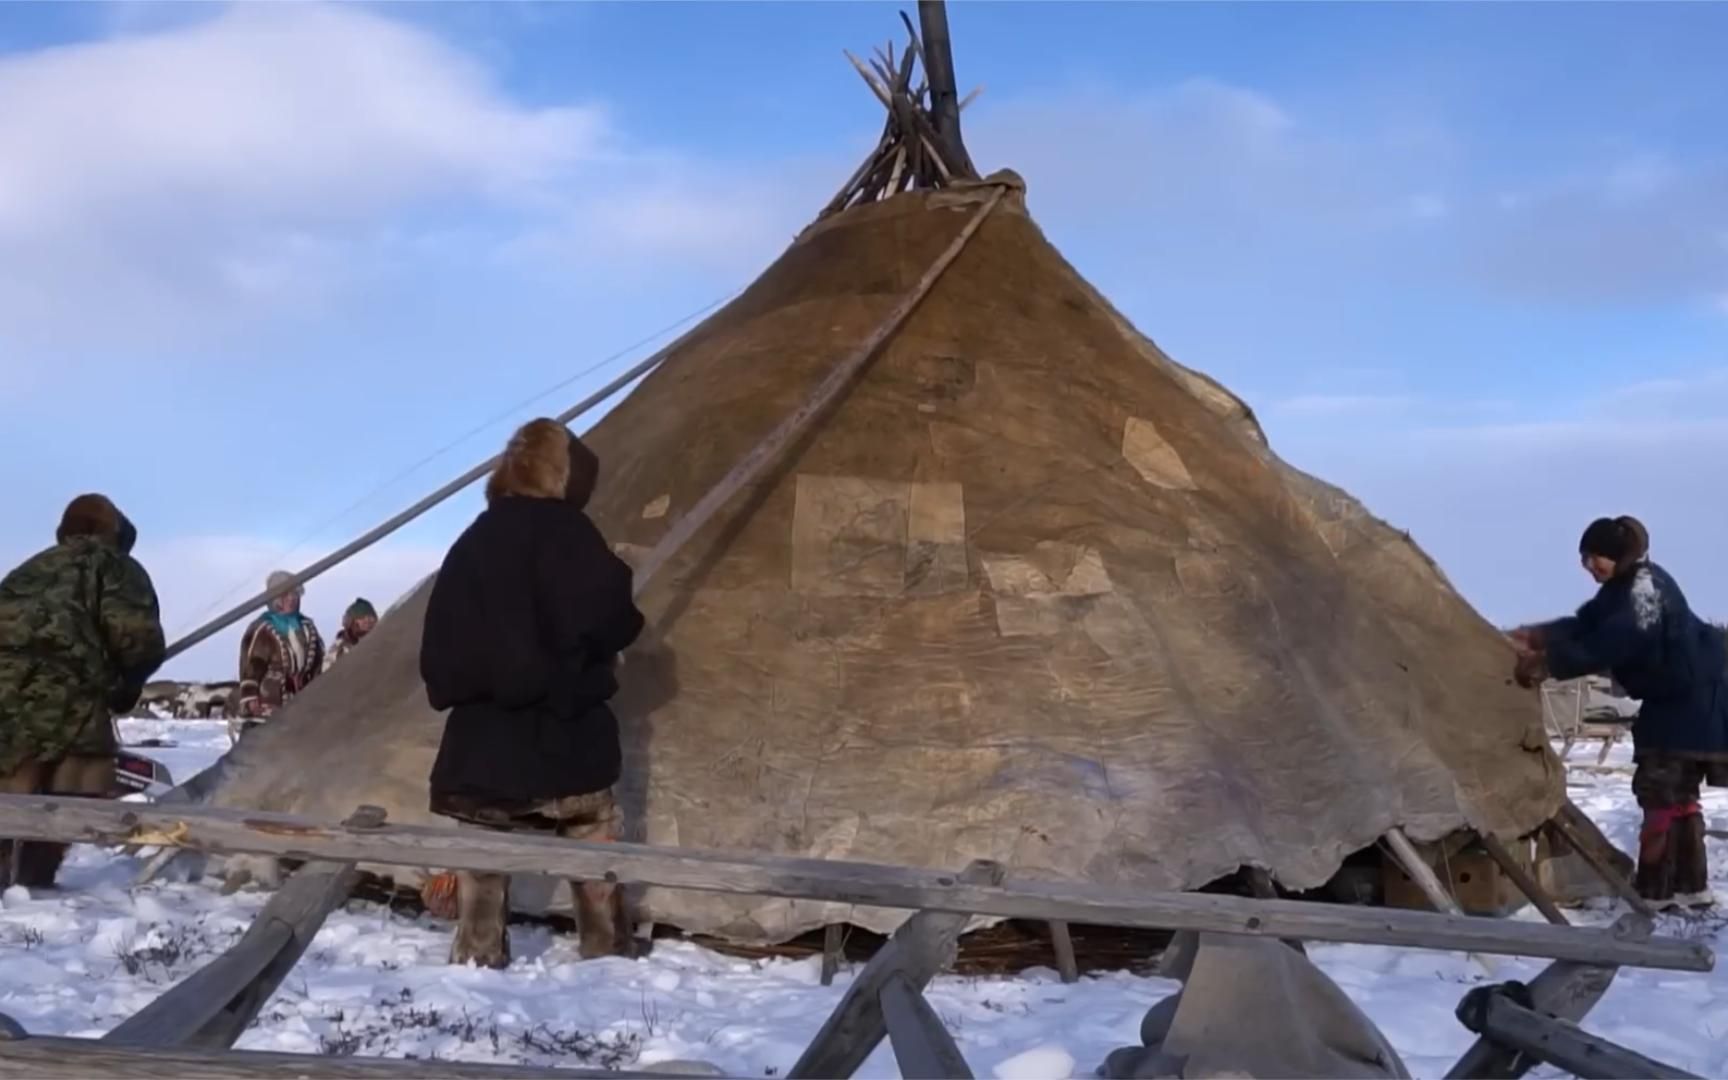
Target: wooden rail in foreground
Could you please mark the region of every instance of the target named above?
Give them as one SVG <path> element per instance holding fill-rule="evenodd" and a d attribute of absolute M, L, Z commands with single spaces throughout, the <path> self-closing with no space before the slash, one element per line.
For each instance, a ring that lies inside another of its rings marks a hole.
<path fill-rule="evenodd" d="M 125 1047 L 87 1039 L 29 1036 L 12 1041 L 0 1036 L 0 1080 L 86 1080 L 97 1077 L 119 1080 L 294 1080 L 311 1077 L 341 1080 L 492 1080 L 629 1080 L 693 1075 L 683 1071 L 614 1072 L 597 1068 L 536 1067 L 485 1063 L 460 1063 L 420 1059 L 395 1059 L 227 1050 L 222 1051 Z"/>
<path fill-rule="evenodd" d="M 1000 885 L 967 884 L 950 872 L 900 866 L 664 848 L 624 843 L 597 844 L 529 834 L 495 834 L 449 828 L 395 825 L 357 830 L 275 813 L 126 803 L 88 798 L 0 795 L 0 836 L 78 843 L 177 846 L 215 853 L 251 853 L 301 859 L 537 874 L 664 887 L 1047 921 L 1052 920 L 1172 930 L 1187 930 L 1488 953 L 1689 971 L 1712 971 L 1715 955 L 1701 942 L 1598 930 L 1400 910 L 1045 881 L 1013 881 Z"/>
<path fill-rule="evenodd" d="M 1490 1041 L 1584 1080 L 1636 1080 L 1701 1080 L 1697 1076 L 1589 1033 L 1569 1020 L 1547 1015 L 1516 1000 L 1504 987 L 1482 987 L 1468 993 L 1457 1014 L 1466 1025 Z"/>

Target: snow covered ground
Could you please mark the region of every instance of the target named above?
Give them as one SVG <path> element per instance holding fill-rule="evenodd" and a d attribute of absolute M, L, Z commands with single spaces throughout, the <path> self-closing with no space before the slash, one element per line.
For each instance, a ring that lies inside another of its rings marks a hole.
<path fill-rule="evenodd" d="M 661 941 L 649 959 L 578 962 L 572 942 L 533 927 L 513 930 L 514 967 L 505 972 L 448 968 L 446 927 L 358 901 L 330 918 L 307 955 L 239 1045 L 243 1048 L 571 1065 L 644 1066 L 672 1059 L 703 1059 L 739 1076 L 775 1076 L 786 1070 L 842 995 L 848 975 L 829 988 L 819 986 L 817 961 L 743 961 L 683 943 Z M 91 847 L 74 848 L 58 890 L 33 896 L 17 888 L 0 897 L 0 1010 L 41 1034 L 99 1035 L 205 962 L 242 932 L 266 897 L 249 892 L 223 898 L 208 884 L 166 883 L 130 888 L 139 862 Z M 1064 987 L 1051 972 L 1035 971 L 1013 978 L 939 978 L 929 994 L 977 1074 L 1005 1078 L 1087 1076 L 1116 1047 L 1135 1044 L 1142 1013 L 1176 985 L 1115 972 Z M 1416 1076 L 1440 1076 L 1471 1040 L 1452 1013 L 1466 989 L 1489 978 L 1461 954 L 1322 944 L 1310 953 L 1384 1029 Z M 1589 1030 L 1705 1077 L 1728 1075 L 1728 968 L 1706 975 L 1625 970 L 1586 1022 Z M 1625 849 L 1635 840 L 1639 815 L 1629 795 L 1629 750 L 1617 749 L 1606 772 L 1575 772 L 1572 797 Z M 129 743 L 147 736 L 176 742 L 159 750 L 180 782 L 213 759 L 228 745 L 224 725 L 207 721 L 127 721 L 122 729 Z M 1728 948 L 1728 915 L 1664 918 L 1661 932 L 1709 937 L 1719 954 Z M 1709 842 L 1716 888 L 1728 902 L 1728 844 Z M 1497 958 L 1494 980 L 1532 977 L 1541 963 Z M 1715 828 L 1728 824 L 1728 792 L 1709 790 L 1705 806 Z M 858 1075 L 897 1076 L 891 1051 L 883 1045 Z M 1602 925 L 1615 914 L 1606 906 L 1578 917 Z"/>

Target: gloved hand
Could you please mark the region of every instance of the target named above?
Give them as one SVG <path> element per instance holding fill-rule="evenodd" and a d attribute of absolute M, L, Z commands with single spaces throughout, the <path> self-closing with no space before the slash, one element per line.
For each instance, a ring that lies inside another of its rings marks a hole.
<path fill-rule="evenodd" d="M 1514 677 L 1518 685 L 1526 689 L 1535 688 L 1548 678 L 1548 670 L 1545 654 L 1538 651 L 1520 651 L 1514 670 Z"/>
<path fill-rule="evenodd" d="M 1521 651 L 1541 652 L 1545 649 L 1547 642 L 1547 633 L 1545 628 L 1539 625 L 1530 625 L 1516 628 L 1507 635 Z"/>

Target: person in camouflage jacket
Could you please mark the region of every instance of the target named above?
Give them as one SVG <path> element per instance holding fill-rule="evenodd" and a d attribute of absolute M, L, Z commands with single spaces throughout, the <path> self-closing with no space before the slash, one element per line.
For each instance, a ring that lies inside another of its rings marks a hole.
<path fill-rule="evenodd" d="M 130 553 L 137 534 L 132 525 L 105 496 L 86 493 L 69 503 L 56 534 L 56 544 L 25 561 L 0 581 L 0 793 L 105 795 L 113 788 L 116 750 L 111 717 L 134 708 L 145 684 L 164 660 L 165 642 L 155 591 L 149 575 Z M 51 886 L 66 846 L 32 842 L 13 844 L 0 861 L 0 879 L 36 887 Z"/>

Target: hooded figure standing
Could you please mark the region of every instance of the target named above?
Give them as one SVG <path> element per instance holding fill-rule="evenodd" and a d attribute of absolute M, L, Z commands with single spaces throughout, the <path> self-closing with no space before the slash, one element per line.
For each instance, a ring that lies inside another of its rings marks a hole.
<path fill-rule="evenodd" d="M 304 588 L 296 584 L 271 600 L 265 612 L 248 625 L 242 636 L 239 663 L 239 683 L 235 692 L 237 704 L 235 711 L 239 731 L 262 722 L 309 685 L 324 669 L 324 643 L 314 621 L 300 611 Z M 292 574 L 276 570 L 267 578 L 267 590 L 274 591 L 292 581 Z"/>
<path fill-rule="evenodd" d="M 327 670 L 351 651 L 376 627 L 378 619 L 375 607 L 366 598 L 357 598 L 344 612 L 341 628 L 336 635 L 323 663 L 323 669 Z"/>
<path fill-rule="evenodd" d="M 1579 541 L 1583 566 L 1601 588 L 1573 617 L 1513 632 L 1520 649 L 1515 675 L 1522 686 L 1534 686 L 1547 676 L 1561 680 L 1606 673 L 1642 704 L 1632 726 L 1636 766 L 1631 786 L 1643 813 L 1636 877 L 1638 894 L 1660 907 L 1706 907 L 1715 902 L 1708 885 L 1704 821 L 1699 802 L 1702 783 L 1728 787 L 1728 641 L 1721 630 L 1695 616 L 1675 579 L 1648 558 L 1648 533 L 1634 517 L 1594 520 Z"/>
<path fill-rule="evenodd" d="M 531 421 L 513 435 L 486 488 L 487 507 L 453 544 L 432 587 L 425 618 L 419 665 L 432 709 L 450 711 L 430 780 L 432 811 L 468 824 L 499 830 L 542 830 L 573 839 L 615 840 L 620 821 L 611 789 L 621 775 L 619 724 L 607 703 L 617 691 L 617 656 L 641 634 L 645 620 L 632 600 L 632 571 L 611 549 L 584 511 L 596 484 L 599 462 L 561 423 L 545 418 Z M 450 961 L 500 967 L 508 965 L 508 876 L 460 872 L 456 876 L 458 927 Z M 582 956 L 630 955 L 634 946 L 617 886 L 604 882 L 574 882 Z"/>
<path fill-rule="evenodd" d="M 0 581 L 0 793 L 15 794 L 106 795 L 114 788 L 116 745 L 111 718 L 136 706 L 144 685 L 164 660 L 165 642 L 155 591 L 148 573 L 130 554 L 137 535 L 132 525 L 105 496 L 90 493 L 71 500 L 56 531 L 56 544 L 25 561 Z M 0 842 L 0 886 L 51 887 L 67 847 L 61 843 Z"/>

